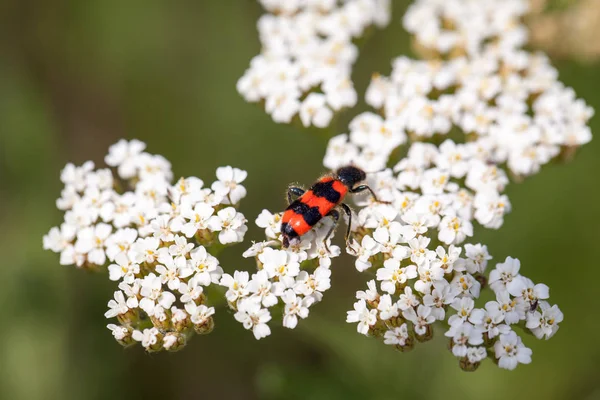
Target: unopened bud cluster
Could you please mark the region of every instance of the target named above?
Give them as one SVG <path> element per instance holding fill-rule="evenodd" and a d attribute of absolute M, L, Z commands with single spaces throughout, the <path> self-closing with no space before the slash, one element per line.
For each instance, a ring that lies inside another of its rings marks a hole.
<path fill-rule="evenodd" d="M 212 332 L 214 310 L 206 293 L 212 285 L 219 283 L 223 271 L 215 255 L 226 246 L 242 241 L 247 228 L 245 217 L 235 209 L 247 192 L 240 183 L 246 178 L 246 172 L 230 166 L 217 168 L 217 181 L 207 188 L 201 179 L 195 177 L 183 178 L 172 184 L 171 164 L 164 157 L 144 152 L 145 144 L 136 140 L 128 141 L 122 140 L 111 147 L 105 161 L 109 168 L 95 170 L 93 162 L 87 162 L 81 166 L 67 165 L 60 176 L 65 186 L 57 203 L 58 209 L 65 211 L 64 222 L 60 227 L 52 228 L 44 238 L 44 247 L 60 254 L 60 263 L 90 270 L 107 270 L 110 280 L 118 282 L 118 289 L 108 304 L 107 318 L 116 318 L 117 322 L 108 326 L 116 340 L 125 347 L 139 341 L 147 351 L 177 350 L 184 346 L 194 333 L 203 334 Z"/>

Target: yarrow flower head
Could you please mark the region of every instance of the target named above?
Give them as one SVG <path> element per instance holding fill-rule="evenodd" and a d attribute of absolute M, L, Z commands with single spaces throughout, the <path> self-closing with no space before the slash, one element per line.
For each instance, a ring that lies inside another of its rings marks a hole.
<path fill-rule="evenodd" d="M 404 26 L 409 33 L 413 34 L 418 44 L 428 50 L 438 52 L 442 54 L 457 53 L 477 54 L 487 42 L 492 42 L 505 49 L 511 49 L 524 45 L 527 40 L 527 32 L 520 20 L 528 10 L 528 2 L 521 0 L 489 0 L 485 1 L 471 0 L 416 0 L 409 8 L 404 17 Z"/>
<path fill-rule="evenodd" d="M 486 226 L 496 228 L 502 224 L 502 215 L 511 208 L 501 191 L 507 177 L 495 167 L 506 164 L 508 173 L 520 178 L 537 173 L 541 167 L 559 156 L 571 154 L 573 150 L 591 140 L 591 132 L 587 123 L 595 111 L 582 100 L 576 98 L 574 91 L 557 80 L 558 73 L 542 53 L 531 54 L 521 48 L 526 39 L 525 29 L 519 19 L 528 8 L 525 0 L 462 1 L 418 0 L 409 8 L 403 23 L 420 44 L 436 51 L 428 60 L 415 60 L 403 56 L 393 60 L 391 76 L 374 75 L 366 94 L 366 100 L 379 114 L 367 112 L 359 115 L 350 123 L 350 133 L 331 139 L 324 164 L 331 169 L 352 162 L 368 171 L 382 170 L 390 161 L 393 150 L 408 141 L 443 143 L 439 146 L 423 146 L 412 156 L 396 165 L 394 170 L 405 172 L 398 182 L 413 190 L 425 184 L 428 190 L 444 190 L 448 179 L 465 179 L 467 187 L 478 194 L 470 199 L 477 207 L 476 219 Z"/>
<path fill-rule="evenodd" d="M 287 248 L 282 247 L 281 222 L 281 214 L 273 214 L 267 210 L 263 210 L 256 220 L 257 226 L 265 229 L 266 241 L 256 243 L 244 253 L 244 257 L 253 257 L 257 264 L 257 272 L 250 276 L 247 272 L 236 271 L 234 275 L 224 274 L 219 284 L 228 288 L 226 295 L 230 307 L 236 312 L 235 317 L 247 330 L 252 330 L 256 339 L 260 339 L 272 334 L 267 324 L 272 318 L 271 309 L 282 310 L 282 326 L 291 329 L 296 328 L 301 319 L 307 318 L 311 307 L 322 300 L 324 292 L 330 288 L 331 259 L 340 255 L 341 249 L 337 246 L 331 244 L 331 238 L 324 240 L 331 227 L 332 221 L 327 218 L 318 223 L 312 231 L 302 237 L 300 241 Z"/>
<path fill-rule="evenodd" d="M 323 128 L 329 125 L 336 111 L 356 105 L 357 97 L 351 78 L 352 67 L 359 52 L 352 39 L 359 38 L 370 25 L 385 26 L 389 22 L 390 10 L 390 0 L 315 0 L 306 1 L 288 0 L 259 0 L 269 13 L 262 16 L 257 23 L 262 47 L 261 54 L 253 58 L 249 68 L 237 83 L 238 92 L 249 102 L 263 102 L 266 110 L 277 123 L 289 123 L 296 115 L 305 127 L 312 126 Z"/>
<path fill-rule="evenodd" d="M 118 324 L 107 325 L 117 341 L 126 346 L 139 342 L 149 351 L 169 350 L 174 351 L 182 348 L 193 335 L 209 333 L 214 327 L 213 315 L 215 311 L 205 293 L 206 288 L 220 282 L 223 271 L 213 253 L 225 246 L 242 241 L 247 228 L 244 216 L 236 210 L 246 191 L 242 184 L 247 172 L 229 166 L 217 168 L 217 180 L 207 189 L 202 180 L 194 177 L 182 178 L 172 184 L 171 164 L 161 156 L 144 152 L 146 145 L 138 140 L 127 141 L 122 140 L 111 147 L 105 161 L 110 168 L 94 170 L 94 163 L 88 162 L 79 168 L 69 163 L 60 175 L 65 187 L 56 205 L 65 212 L 65 219 L 61 226 L 52 228 L 43 241 L 44 248 L 60 253 L 60 263 L 90 270 L 108 269 L 110 280 L 118 282 L 118 289 L 108 304 L 107 318 L 117 318 Z"/>
<path fill-rule="evenodd" d="M 450 341 L 450 348 L 464 370 L 474 370 L 488 356 L 502 368 L 513 369 L 519 364 L 531 362 L 531 353 L 514 330 L 517 325 L 539 338 L 551 338 L 564 318 L 558 306 L 548 304 L 549 288 L 521 275 L 519 260 L 509 257 L 487 274 L 490 255 L 486 245 L 471 243 L 477 225 L 499 230 L 512 206 L 504 191 L 509 181 L 537 173 L 542 166 L 592 140 L 588 122 L 594 111 L 557 80 L 557 72 L 543 54 L 531 54 L 521 49 L 527 36 L 520 19 L 527 9 L 526 1 L 513 0 L 502 2 L 418 0 L 408 10 L 403 23 L 429 60 L 423 61 L 400 57 L 394 61 L 390 77 L 374 75 L 365 100 L 378 111 L 360 114 L 351 121 L 348 133 L 331 138 L 323 164 L 333 170 L 351 163 L 369 172 L 367 182 L 385 204 L 369 198 L 357 198 L 358 211 L 348 252 L 354 255 L 357 270 L 376 274 L 368 284 L 369 290 L 357 292 L 354 309 L 348 312 L 347 322 L 357 323 L 358 333 L 378 338 L 404 352 L 432 337 L 436 325 L 447 325 L 444 334 Z M 479 308 L 476 303 L 481 291 L 490 287 L 496 298 Z M 402 145 L 409 145 L 405 157 L 396 158 Z"/>

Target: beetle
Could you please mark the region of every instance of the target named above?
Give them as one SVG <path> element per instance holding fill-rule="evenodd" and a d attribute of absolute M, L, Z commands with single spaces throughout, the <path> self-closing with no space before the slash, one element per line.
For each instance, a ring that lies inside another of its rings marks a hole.
<path fill-rule="evenodd" d="M 348 215 L 348 225 L 345 237 L 347 243 L 350 234 L 352 217 L 351 208 L 343 202 L 347 193 L 359 193 L 365 191 L 369 191 L 376 201 L 379 201 L 371 188 L 367 185 L 363 184 L 355 186 L 366 179 L 366 172 L 354 166 L 346 166 L 338 169 L 335 173 L 323 176 L 306 191 L 300 187 L 292 186 L 288 188 L 287 196 L 288 206 L 282 216 L 281 230 L 283 247 L 287 248 L 291 242 L 297 241 L 324 217 L 331 217 L 334 223 L 324 238 L 325 243 L 336 228 L 340 216 L 339 207 Z"/>

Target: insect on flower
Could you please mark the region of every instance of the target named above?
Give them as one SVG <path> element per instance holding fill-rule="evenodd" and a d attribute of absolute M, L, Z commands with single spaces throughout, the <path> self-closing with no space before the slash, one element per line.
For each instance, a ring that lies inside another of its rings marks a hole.
<path fill-rule="evenodd" d="M 349 206 L 342 202 L 347 193 L 357 193 L 368 190 L 375 199 L 379 201 L 371 188 L 367 185 L 356 185 L 366 179 L 366 172 L 354 166 L 347 166 L 338 169 L 335 173 L 323 176 L 306 191 L 302 188 L 293 186 L 288 188 L 287 197 L 289 206 L 285 211 L 282 218 L 281 231 L 283 238 L 283 247 L 285 248 L 305 234 L 324 217 L 331 217 L 334 223 L 324 238 L 325 243 L 336 228 L 340 215 L 338 207 L 342 209 L 348 216 L 348 225 L 345 238 L 348 242 L 351 226 L 352 214 Z M 296 200 L 292 200 L 293 196 L 298 196 Z"/>

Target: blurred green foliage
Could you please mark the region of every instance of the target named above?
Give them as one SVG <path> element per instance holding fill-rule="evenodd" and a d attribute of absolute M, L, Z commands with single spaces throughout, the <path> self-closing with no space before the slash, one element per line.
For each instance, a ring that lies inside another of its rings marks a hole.
<path fill-rule="evenodd" d="M 211 181 L 217 166 L 231 164 L 248 170 L 248 196 L 240 209 L 252 221 L 262 208 L 282 209 L 285 186 L 294 181 L 309 183 L 323 171 L 324 136 L 293 127 L 274 124 L 259 107 L 243 102 L 234 85 L 259 49 L 255 23 L 262 11 L 256 1 L 73 1 L 9 0 L 0 6 L 0 283 L 0 399 L 107 399 L 145 398 L 304 399 L 600 399 L 600 348 L 596 342 L 600 331 L 600 270 L 596 251 L 600 234 L 599 180 L 600 144 L 597 139 L 582 149 L 571 164 L 549 166 L 540 174 L 508 189 L 514 209 L 500 231 L 477 230 L 476 240 L 487 243 L 497 262 L 510 255 L 521 259 L 525 275 L 551 286 L 552 301 L 559 304 L 566 317 L 557 336 L 548 342 L 525 339 L 534 351 L 534 363 L 507 373 L 486 361 L 476 373 L 461 372 L 441 337 L 404 355 L 355 333 L 355 326 L 345 323 L 345 311 L 351 308 L 355 291 L 364 288 L 365 277 L 358 274 L 348 259 L 336 260 L 333 270 L 333 288 L 295 332 L 276 327 L 273 336 L 258 342 L 223 309 L 218 310 L 214 334 L 196 338 L 181 353 L 148 355 L 139 347 L 125 351 L 113 341 L 102 314 L 115 286 L 104 277 L 60 266 L 57 255 L 41 250 L 41 236 L 63 218 L 53 205 L 61 190 L 59 171 L 66 162 L 101 161 L 109 145 L 121 137 L 138 138 L 148 143 L 148 150 L 168 157 L 177 176 L 196 175 Z M 404 2 L 396 1 L 392 25 L 374 33 L 365 43 L 353 75 L 359 92 L 363 94 L 372 72 L 388 73 L 392 57 L 409 53 L 408 38 L 399 25 Z M 561 79 L 600 111 L 600 71 L 596 65 L 561 64 Z M 228 250 L 221 260 L 226 271 L 253 268 L 252 262 L 240 257 L 244 244 Z M 336 131 L 343 132 L 350 118 L 366 107 L 362 104 L 342 114 Z M 260 231 L 252 226 L 246 238 L 260 240 Z M 592 121 L 594 133 L 600 129 L 600 118 Z"/>

